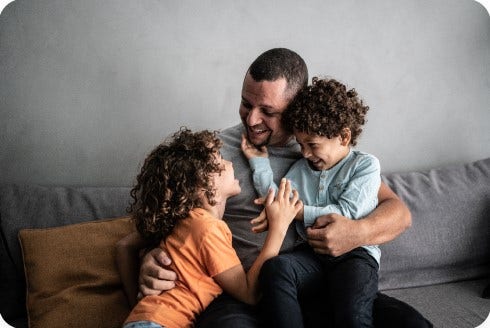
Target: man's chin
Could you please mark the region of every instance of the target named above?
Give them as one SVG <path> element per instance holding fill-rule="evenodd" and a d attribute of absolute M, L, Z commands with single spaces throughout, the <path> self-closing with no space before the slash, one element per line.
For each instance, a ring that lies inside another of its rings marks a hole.
<path fill-rule="evenodd" d="M 270 138 L 270 134 L 266 134 L 259 136 L 251 136 L 249 132 L 248 134 L 248 138 L 251 143 L 257 148 L 259 148 L 263 146 L 267 146 L 269 144 Z"/>

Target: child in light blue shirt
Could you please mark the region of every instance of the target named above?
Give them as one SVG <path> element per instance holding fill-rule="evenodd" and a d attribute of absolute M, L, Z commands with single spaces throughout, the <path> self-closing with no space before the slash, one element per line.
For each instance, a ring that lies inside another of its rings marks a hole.
<path fill-rule="evenodd" d="M 381 183 L 379 162 L 375 156 L 350 148 L 356 145 L 368 109 L 358 97 L 355 89 L 347 90 L 346 86 L 336 80 L 313 78 L 312 84 L 301 91 L 287 108 L 282 117 L 283 125 L 294 134 L 304 157 L 294 164 L 285 176 L 298 191 L 304 206 L 296 218 L 298 234 L 306 241 L 305 229 L 313 225 L 317 217 L 331 213 L 336 213 L 354 220 L 361 219 L 377 207 L 377 194 Z M 290 253 L 281 255 L 271 260 L 262 268 L 261 283 L 264 304 L 267 304 L 267 314 L 263 317 L 276 327 L 303 327 L 301 295 L 305 286 L 312 285 L 319 275 L 328 281 L 327 297 L 331 300 L 329 325 L 333 327 L 372 327 L 372 306 L 378 287 L 378 271 L 380 260 L 380 251 L 377 245 L 367 245 L 338 257 L 316 254 L 308 244 L 304 244 Z M 265 196 L 270 188 L 276 189 L 266 147 L 256 148 L 243 137 L 242 149 L 250 164 L 253 174 L 254 186 L 261 197 Z M 267 221 L 263 216 L 262 229 L 266 229 Z"/>

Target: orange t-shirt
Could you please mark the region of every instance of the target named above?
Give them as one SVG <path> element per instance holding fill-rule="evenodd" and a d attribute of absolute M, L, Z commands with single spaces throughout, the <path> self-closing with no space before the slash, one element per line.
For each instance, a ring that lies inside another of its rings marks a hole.
<path fill-rule="evenodd" d="M 161 243 L 160 247 L 166 250 L 172 259 L 172 270 L 177 273 L 176 287 L 157 296 L 146 296 L 135 306 L 126 321 L 131 322 L 145 320 L 151 321 L 170 328 L 179 327 L 189 327 L 193 324 L 195 317 L 205 309 L 214 298 L 221 294 L 222 290 L 212 277 L 229 269 L 241 263 L 232 245 L 232 235 L 227 225 L 221 220 L 214 217 L 204 209 L 197 208 L 190 211 L 189 217 L 179 222 L 171 234 Z"/>

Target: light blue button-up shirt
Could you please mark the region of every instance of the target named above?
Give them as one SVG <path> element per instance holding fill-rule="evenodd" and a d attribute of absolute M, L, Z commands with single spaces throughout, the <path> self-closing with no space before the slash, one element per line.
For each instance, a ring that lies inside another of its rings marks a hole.
<path fill-rule="evenodd" d="M 336 213 L 351 219 L 361 219 L 374 210 L 378 203 L 377 196 L 381 181 L 379 160 L 372 155 L 363 152 L 351 150 L 348 155 L 333 167 L 327 170 L 318 171 L 311 168 L 305 158 L 301 159 L 294 163 L 285 177 L 291 181 L 293 187 L 298 191 L 300 198 L 304 204 L 304 222 L 297 221 L 297 231 L 306 240 L 305 228 L 312 225 L 318 217 L 330 213 Z M 273 173 L 268 158 L 257 157 L 249 160 L 253 175 L 254 185 L 260 196 L 265 196 L 270 188 L 277 190 L 277 186 L 273 181 Z M 374 245 L 362 246 L 380 263 L 380 251 L 378 246 Z"/>

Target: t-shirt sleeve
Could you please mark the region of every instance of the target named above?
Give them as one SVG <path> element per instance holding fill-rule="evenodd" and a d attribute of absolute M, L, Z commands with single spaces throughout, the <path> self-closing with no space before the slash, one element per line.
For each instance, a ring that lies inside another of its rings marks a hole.
<path fill-rule="evenodd" d="M 201 255 L 209 276 L 213 277 L 237 265 L 241 264 L 240 260 L 237 255 L 235 250 L 232 246 L 232 235 L 227 225 L 222 221 L 217 220 L 207 231 L 202 240 L 201 249 Z"/>

